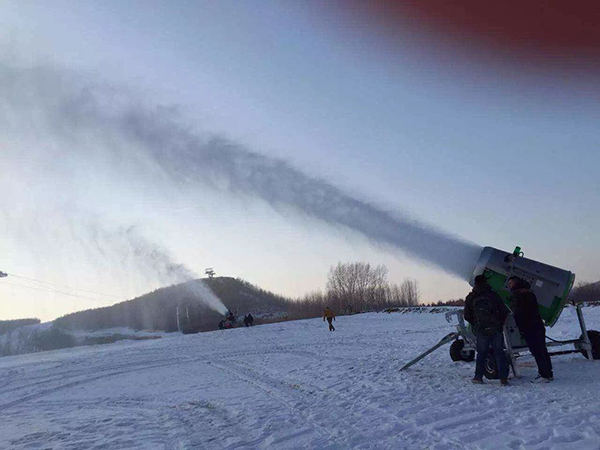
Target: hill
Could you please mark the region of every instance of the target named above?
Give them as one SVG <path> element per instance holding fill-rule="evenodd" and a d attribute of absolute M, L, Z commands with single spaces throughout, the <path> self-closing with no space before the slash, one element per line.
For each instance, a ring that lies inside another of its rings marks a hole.
<path fill-rule="evenodd" d="M 249 312 L 258 317 L 269 317 L 286 314 L 289 299 L 264 290 L 245 281 L 228 277 L 216 277 L 196 280 L 155 290 L 139 297 L 110 306 L 72 313 L 56 319 L 53 323 L 62 328 L 72 330 L 95 330 L 107 328 L 128 327 L 137 330 L 157 330 L 169 332 L 176 331 L 181 328 L 189 332 L 216 330 L 222 315 L 209 307 L 199 299 L 194 288 L 194 283 L 205 283 L 223 303 L 229 309 L 239 316 Z M 179 309 L 179 327 L 177 318 Z"/>

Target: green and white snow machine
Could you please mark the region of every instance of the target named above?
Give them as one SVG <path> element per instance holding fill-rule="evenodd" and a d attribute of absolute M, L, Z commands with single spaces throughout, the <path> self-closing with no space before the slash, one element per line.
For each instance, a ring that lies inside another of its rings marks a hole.
<path fill-rule="evenodd" d="M 494 291 L 499 294 L 507 306 L 512 312 L 511 294 L 507 286 L 508 279 L 514 275 L 528 281 L 537 298 L 540 314 L 546 326 L 551 327 L 556 323 L 567 303 L 575 278 L 575 273 L 526 258 L 525 259 L 520 247 L 516 247 L 512 254 L 490 247 L 485 247 L 481 253 L 469 282 L 473 287 L 475 277 L 483 274 Z M 465 323 L 462 309 L 446 313 L 446 321 L 451 322 L 457 321 L 457 331 L 448 335 L 432 348 L 404 366 L 401 370 L 408 368 L 444 344 L 451 342 L 450 353 L 452 361 L 473 361 L 475 357 L 476 339 L 470 325 Z M 580 305 L 575 305 L 582 336 L 577 339 L 559 341 L 548 338 L 547 347 L 574 345 L 574 349 L 550 352 L 550 355 L 556 355 L 580 352 L 588 359 L 600 359 L 600 331 L 587 330 Z M 529 351 L 511 312 L 506 322 L 504 329 L 505 346 L 510 365 L 515 376 L 519 376 L 515 360 Z M 492 354 L 487 360 L 484 375 L 488 378 L 493 379 L 498 377 L 495 359 Z"/>

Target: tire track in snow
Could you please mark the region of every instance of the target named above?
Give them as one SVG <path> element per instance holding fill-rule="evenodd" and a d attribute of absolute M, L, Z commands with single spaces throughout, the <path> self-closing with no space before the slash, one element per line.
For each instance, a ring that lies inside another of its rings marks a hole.
<path fill-rule="evenodd" d="M 4 448 L 7 443 L 13 449 L 48 448 L 129 448 L 143 449 L 148 447 L 150 442 L 154 444 L 160 443 L 167 450 L 175 450 L 168 435 L 169 429 L 161 418 L 168 405 L 163 402 L 159 402 L 154 398 L 142 398 L 104 397 L 91 400 L 77 399 L 60 399 L 38 401 L 33 409 L 23 408 L 19 410 L 12 410 L 10 416 L 2 420 L 5 424 L 14 419 L 31 423 L 39 418 L 43 418 L 42 427 L 38 426 L 25 431 L 23 435 L 9 441 L 3 441 L 0 437 L 0 447 Z M 68 411 L 66 421 L 64 410 Z"/>
<path fill-rule="evenodd" d="M 306 415 L 303 411 L 313 411 L 312 405 L 306 402 L 306 398 L 312 398 L 316 401 L 330 403 L 337 406 L 335 412 L 329 411 L 329 415 L 348 424 L 348 429 L 344 433 L 342 448 L 349 448 L 349 444 L 355 436 L 357 429 L 368 428 L 366 432 L 361 430 L 367 437 L 367 441 L 378 442 L 377 436 L 378 430 L 372 429 L 370 424 L 358 419 L 366 417 L 365 410 L 371 417 L 378 417 L 384 414 L 389 420 L 385 426 L 399 431 L 398 441 L 388 443 L 392 447 L 400 445 L 407 449 L 422 449 L 423 433 L 427 436 L 429 443 L 433 440 L 440 445 L 445 445 L 453 449 L 465 449 L 476 448 L 468 444 L 446 437 L 436 430 L 420 426 L 412 421 L 407 421 L 398 415 L 388 412 L 382 406 L 356 396 L 347 395 L 335 390 L 320 387 L 292 377 L 282 380 L 273 376 L 273 372 L 267 375 L 263 372 L 259 373 L 246 365 L 229 363 L 227 367 L 221 367 L 226 371 L 235 375 L 243 381 L 264 391 L 307 421 Z M 342 401 L 327 402 L 328 396 L 333 396 Z M 336 405 L 348 405 L 351 409 L 342 409 Z M 380 442 L 372 448 L 376 448 L 383 443 Z M 297 404 L 303 404 L 303 408 L 298 408 Z M 300 396 L 298 391 L 302 391 L 305 395 Z M 289 399 L 289 394 L 293 394 L 293 399 Z M 314 426 L 314 420 L 310 424 Z"/>
<path fill-rule="evenodd" d="M 206 360 L 208 355 L 192 358 L 182 355 L 180 357 L 167 359 L 155 364 L 133 364 L 129 362 L 112 366 L 109 370 L 102 370 L 98 373 L 98 368 L 104 365 L 89 366 L 74 373 L 70 365 L 60 366 L 61 373 L 47 377 L 38 377 L 39 381 L 15 387 L 2 393 L 7 394 L 25 390 L 29 392 L 33 389 L 35 392 L 0 405 L 0 410 L 4 412 L 28 402 L 39 400 L 46 396 L 71 388 L 95 382 L 99 380 L 139 371 L 191 363 L 204 363 L 210 366 L 211 360 Z M 194 432 L 195 423 L 179 412 L 172 405 L 163 410 L 173 423 L 179 423 L 171 427 L 170 432 L 178 428 L 182 430 L 176 433 L 178 443 L 187 442 L 192 448 L 196 448 L 199 444 L 194 436 L 199 433 Z M 267 354 L 287 354 L 314 357 L 313 353 L 289 349 L 284 347 L 272 348 L 268 351 L 246 352 L 242 351 L 229 354 L 228 357 L 246 356 L 250 354 L 262 355 Z M 248 436 L 248 431 L 240 428 L 235 435 L 248 437 L 243 438 L 241 443 L 222 447 L 229 449 L 239 448 L 248 445 L 255 445 L 265 440 L 268 436 L 264 435 L 257 438 Z M 233 420 L 224 418 L 226 414 L 222 414 L 224 425 L 216 434 L 226 434 L 223 430 L 238 428 Z M 111 403 L 106 403 L 100 400 L 91 402 L 96 407 L 113 407 Z M 218 352 L 211 352 L 210 356 L 213 358 L 219 354 L 218 361 L 222 358 Z M 62 381 L 58 385 L 47 388 L 46 386 L 57 381 Z M 123 404 L 133 406 L 132 402 L 124 403 L 122 399 L 117 401 Z M 88 361 L 78 362 L 78 366 L 85 365 Z M 142 359 L 140 354 L 138 361 L 149 358 L 147 356 Z M 44 389 L 36 390 L 43 385 Z M 188 407 L 188 412 L 194 409 Z"/>
<path fill-rule="evenodd" d="M 9 389 L 3 388 L 2 393 L 10 393 L 25 389 L 30 389 L 51 382 L 63 380 L 67 377 L 70 378 L 86 375 L 94 371 L 95 366 L 104 372 L 118 370 L 123 368 L 132 366 L 136 362 L 140 364 L 147 364 L 148 359 L 153 357 L 147 352 L 137 352 L 129 356 L 127 362 L 116 364 L 107 369 L 102 359 L 75 359 L 63 362 L 47 370 L 58 371 L 58 373 L 54 373 L 50 376 L 46 375 L 27 377 L 28 381 L 35 381 L 24 385 L 15 386 Z M 6 380 L 5 385 L 7 386 L 15 382 L 14 377 L 18 383 L 21 378 L 17 376 L 13 375 L 12 379 Z"/>
<path fill-rule="evenodd" d="M 277 386 L 277 380 L 264 381 L 269 378 L 262 375 L 257 376 L 248 373 L 248 371 L 236 364 L 219 362 L 210 362 L 211 365 L 255 388 L 265 393 L 278 402 L 291 412 L 310 425 L 313 430 L 323 439 L 336 448 L 348 448 L 332 437 L 329 431 L 311 419 L 310 414 L 304 411 L 309 406 L 302 398 L 284 391 L 284 390 Z M 299 406 L 305 406 L 301 409 Z M 283 442 L 279 440 L 280 445 Z"/>
<path fill-rule="evenodd" d="M 368 410 L 369 414 L 376 418 L 382 414 L 386 416 L 390 421 L 394 429 L 403 430 L 399 433 L 405 437 L 409 437 L 411 432 L 424 433 L 430 438 L 437 440 L 439 444 L 451 445 L 454 449 L 466 449 L 473 448 L 468 444 L 447 437 L 440 433 L 438 429 L 429 427 L 425 427 L 413 420 L 407 422 L 402 415 L 389 412 L 385 409 L 385 405 L 378 404 L 368 400 L 368 397 L 362 396 L 358 392 L 356 395 L 346 394 L 338 390 L 328 388 L 324 388 L 292 376 L 286 375 L 284 381 L 277 378 L 278 373 L 272 371 L 267 368 L 262 367 L 261 370 L 268 372 L 268 377 L 285 386 L 293 385 L 296 389 L 304 392 L 308 395 L 322 399 L 328 396 L 333 396 L 342 401 L 331 402 L 334 404 L 349 404 L 353 406 L 353 410 Z M 254 373 L 253 377 L 260 378 L 265 377 L 265 373 L 259 373 L 247 365 L 238 363 L 237 365 L 242 365 L 248 371 Z M 422 436 L 410 442 L 411 448 L 420 449 L 422 444 Z M 354 384 L 347 379 L 342 383 L 338 383 L 343 389 L 347 389 Z M 452 404 L 452 399 L 447 401 Z M 318 358 L 321 355 L 313 355 Z M 357 360 L 353 362 L 355 364 Z"/>
<path fill-rule="evenodd" d="M 14 393 L 20 391 L 30 391 L 50 383 L 59 382 L 58 386 L 51 387 L 0 405 L 1 409 L 8 408 L 22 401 L 27 401 L 50 394 L 60 390 L 94 381 L 106 377 L 110 377 L 135 371 L 162 367 L 193 362 L 209 362 L 217 356 L 219 360 L 223 358 L 216 352 L 191 358 L 184 355 L 168 359 L 156 364 L 141 363 L 141 361 L 147 361 L 149 355 L 140 355 L 140 361 L 137 365 L 129 361 L 125 363 L 114 365 L 107 369 L 103 363 L 96 366 L 88 366 L 75 372 L 67 366 L 62 373 L 44 377 L 38 377 L 39 381 L 2 390 L 2 395 Z M 294 350 L 283 347 L 279 347 L 266 351 L 245 352 L 243 351 L 230 353 L 228 357 L 232 358 L 252 355 L 279 354 L 283 353 L 301 356 L 316 356 L 312 353 Z M 77 363 L 85 365 L 86 361 Z M 78 381 L 73 379 L 84 378 Z M 90 378 L 90 373 L 95 374 Z M 66 383 L 65 380 L 73 380 Z"/>
<path fill-rule="evenodd" d="M 34 393 L 0 405 L 0 410 L 5 411 L 13 407 L 32 400 L 56 393 L 62 390 L 91 383 L 104 378 L 112 377 L 141 370 L 145 370 L 170 366 L 177 365 L 190 362 L 187 360 L 182 360 L 178 358 L 177 361 L 171 361 L 158 364 L 150 364 L 131 366 L 130 364 L 127 369 L 117 370 L 110 370 L 104 371 L 99 374 L 91 376 L 89 374 L 83 375 L 79 375 L 72 378 L 79 378 L 85 375 L 84 379 L 78 379 L 74 381 L 68 381 L 57 386 L 39 391 Z M 43 381 L 34 385 L 35 386 L 43 384 Z"/>
<path fill-rule="evenodd" d="M 217 448 L 227 450 L 231 450 L 239 448 L 253 448 L 268 438 L 268 434 L 261 432 L 258 437 L 252 436 L 250 429 L 240 426 L 239 419 L 232 417 L 226 409 L 212 403 L 203 401 L 199 402 L 193 401 L 169 406 L 167 412 L 169 422 L 177 423 L 173 426 L 179 430 L 175 436 L 178 441 L 178 445 L 173 447 L 200 449 L 209 449 L 213 450 Z M 223 443 L 224 437 L 235 442 Z M 212 430 L 207 437 L 207 427 Z"/>

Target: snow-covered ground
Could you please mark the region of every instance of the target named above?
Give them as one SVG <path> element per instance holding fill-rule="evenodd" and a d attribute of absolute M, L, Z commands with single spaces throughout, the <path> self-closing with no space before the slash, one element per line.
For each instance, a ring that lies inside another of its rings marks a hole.
<path fill-rule="evenodd" d="M 125 341 L 110 345 L 0 358 L 0 449 L 232 449 L 236 448 L 313 449 L 592 449 L 600 449 L 600 361 L 588 361 L 578 354 L 553 357 L 556 381 L 545 385 L 531 385 L 535 370 L 531 357 L 519 359 L 524 377 L 505 389 L 493 380 L 480 387 L 470 383 L 475 363 L 452 363 L 445 346 L 406 372 L 397 372 L 401 366 L 454 329 L 441 314 L 368 314 L 337 318 L 335 332 L 329 332 L 321 320 L 306 320 L 140 342 Z M 567 310 L 548 335 L 556 338 L 579 337 L 575 316 Z M 585 308 L 589 328 L 600 330 L 600 308 Z"/>

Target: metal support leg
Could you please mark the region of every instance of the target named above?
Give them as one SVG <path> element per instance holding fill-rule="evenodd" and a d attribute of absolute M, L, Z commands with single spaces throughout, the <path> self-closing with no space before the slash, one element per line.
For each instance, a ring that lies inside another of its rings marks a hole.
<path fill-rule="evenodd" d="M 581 304 L 576 304 L 576 311 L 583 337 L 581 346 L 587 354 L 589 360 L 593 360 L 591 341 L 590 341 L 584 319 L 581 307 Z"/>
<path fill-rule="evenodd" d="M 454 332 L 447 335 L 434 346 L 408 363 L 399 370 L 403 371 L 421 360 L 443 345 L 453 340 L 459 336 L 459 333 Z"/>
<path fill-rule="evenodd" d="M 516 364 L 516 358 L 510 340 L 509 335 L 507 331 L 506 325 L 504 325 L 503 330 L 503 335 L 507 352 L 508 353 L 509 363 L 512 368 L 513 372 L 515 378 L 520 378 Z"/>

